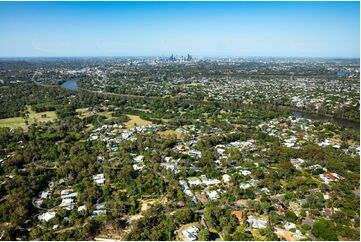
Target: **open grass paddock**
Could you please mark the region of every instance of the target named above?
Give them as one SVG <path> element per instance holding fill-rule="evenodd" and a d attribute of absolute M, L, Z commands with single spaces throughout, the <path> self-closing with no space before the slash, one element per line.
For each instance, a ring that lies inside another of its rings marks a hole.
<path fill-rule="evenodd" d="M 56 118 L 56 112 L 54 111 L 40 112 L 38 113 L 31 110 L 30 106 L 27 107 L 29 114 L 28 123 L 29 125 L 36 122 L 43 122 L 54 121 Z M 11 128 L 18 127 L 26 128 L 25 119 L 22 117 L 14 117 L 10 118 L 0 119 L 0 127 L 7 127 Z"/>
<path fill-rule="evenodd" d="M 152 123 L 153 122 L 149 121 L 143 119 L 138 116 L 134 115 L 126 115 L 128 116 L 130 120 L 127 122 L 125 122 L 125 124 L 127 127 L 128 128 L 132 128 L 136 126 L 140 126 L 151 125 Z"/>

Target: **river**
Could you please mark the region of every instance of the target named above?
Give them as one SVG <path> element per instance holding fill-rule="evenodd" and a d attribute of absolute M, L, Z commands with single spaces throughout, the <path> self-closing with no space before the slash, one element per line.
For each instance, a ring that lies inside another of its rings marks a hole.
<path fill-rule="evenodd" d="M 314 120 L 318 120 L 324 122 L 332 122 L 346 128 L 350 128 L 356 130 L 360 130 L 360 124 L 357 122 L 339 118 L 335 118 L 317 114 L 310 113 L 299 111 L 292 111 L 292 116 Z M 74 91 L 78 91 L 78 86 L 76 80 L 68 80 L 66 81 L 60 85 L 63 88 L 68 89 Z"/>
<path fill-rule="evenodd" d="M 332 122 L 337 124 L 341 126 L 346 128 L 350 128 L 356 130 L 360 130 L 360 124 L 357 122 L 339 118 L 335 118 L 317 114 L 310 113 L 299 111 L 293 111 L 292 114 L 292 116 L 296 117 L 309 119 L 314 120 L 318 120 L 322 122 Z"/>

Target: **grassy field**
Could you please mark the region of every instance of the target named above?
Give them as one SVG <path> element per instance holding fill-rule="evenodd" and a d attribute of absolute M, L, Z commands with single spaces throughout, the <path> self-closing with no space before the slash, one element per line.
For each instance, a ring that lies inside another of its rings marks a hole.
<path fill-rule="evenodd" d="M 79 108 L 77 109 L 76 110 L 77 113 L 87 112 L 88 110 L 88 108 Z"/>
<path fill-rule="evenodd" d="M 29 125 L 36 122 L 46 122 L 55 120 L 57 116 L 55 111 L 41 112 L 38 113 L 31 110 L 30 106 L 27 107 L 29 114 L 28 123 Z M 26 129 L 25 119 L 21 117 L 14 117 L 10 118 L 0 119 L 0 127 L 21 127 Z M 136 115 L 127 115 L 130 120 L 124 124 L 129 128 L 132 128 L 136 126 L 150 125 L 152 122 L 143 119 Z M 86 108 L 82 108 L 80 109 L 76 109 L 77 114 L 78 112 L 78 117 L 82 119 L 90 116 L 94 114 Z M 98 112 L 97 115 L 101 115 L 109 119 L 113 118 L 112 112 Z M 165 131 L 168 135 L 176 131 L 168 131 L 170 132 Z"/>
<path fill-rule="evenodd" d="M 78 108 L 80 109 L 76 109 L 76 111 L 78 114 L 77 116 L 81 119 L 88 117 L 93 115 L 91 111 L 88 111 L 88 108 Z"/>
<path fill-rule="evenodd" d="M 0 119 L 0 127 L 20 127 L 25 126 L 25 123 L 23 118 L 21 117 L 13 117 L 15 118 L 10 118 Z"/>
<path fill-rule="evenodd" d="M 104 116 L 108 119 L 109 119 L 113 118 L 112 113 L 114 112 L 103 111 L 105 112 L 99 112 L 96 114 L 103 116 Z"/>
<path fill-rule="evenodd" d="M 43 112 L 37 113 L 32 111 L 29 115 L 29 124 L 33 123 L 37 121 L 38 122 L 44 122 L 53 121 L 55 120 L 57 116 L 56 117 L 56 112 L 54 111 Z"/>
<path fill-rule="evenodd" d="M 180 133 L 174 130 L 168 130 L 164 131 L 159 131 L 158 134 L 163 137 L 174 135 L 177 135 L 175 136 L 179 139 L 183 138 L 183 135 Z"/>
<path fill-rule="evenodd" d="M 136 115 L 126 115 L 129 117 L 129 121 L 124 123 L 125 124 L 127 128 L 132 128 L 136 126 L 150 125 L 153 122 L 145 120 Z M 79 108 L 81 109 L 76 109 L 77 114 L 78 112 L 78 117 L 82 119 L 93 115 L 92 111 L 88 111 L 88 108 Z M 98 112 L 95 114 L 99 115 L 104 116 L 109 120 L 115 117 L 112 116 L 112 112 L 106 111 L 103 112 Z"/>
<path fill-rule="evenodd" d="M 36 122 L 45 122 L 52 121 L 56 119 L 56 113 L 55 111 L 41 112 L 37 113 L 31 110 L 30 106 L 28 106 L 27 109 L 29 113 L 28 123 L 29 125 Z M 16 127 L 21 127 L 25 129 L 26 128 L 25 119 L 21 117 L 12 117 L 14 118 L 10 118 L 0 119 L 0 127 L 11 127 L 9 128 Z"/>
<path fill-rule="evenodd" d="M 93 111 L 89 111 L 88 108 L 78 108 L 80 109 L 76 109 L 77 114 L 78 112 L 78 117 L 81 119 L 94 115 L 94 113 Z M 103 112 L 99 112 L 95 113 L 97 115 L 104 116 L 108 119 L 110 119 L 114 116 L 112 116 L 112 112 L 105 111 Z"/>
<path fill-rule="evenodd" d="M 139 117 L 140 116 L 132 115 L 126 115 L 128 116 L 130 120 L 124 124 L 128 127 L 126 128 L 132 128 L 136 126 L 141 126 L 153 124 L 151 123 L 153 122 L 145 120 Z"/>

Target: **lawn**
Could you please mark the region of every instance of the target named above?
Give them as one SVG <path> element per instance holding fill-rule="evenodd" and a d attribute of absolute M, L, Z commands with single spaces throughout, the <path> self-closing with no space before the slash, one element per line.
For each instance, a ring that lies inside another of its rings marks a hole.
<path fill-rule="evenodd" d="M 57 116 L 55 111 L 42 112 L 38 113 L 32 111 L 29 115 L 29 124 L 36 122 L 35 121 L 39 122 L 43 122 L 54 121 L 55 120 Z"/>
<path fill-rule="evenodd" d="M 105 111 L 103 112 L 98 112 L 97 114 L 101 116 L 105 116 L 108 120 L 109 119 L 113 118 L 112 113 L 114 112 Z"/>
<path fill-rule="evenodd" d="M 152 122 L 147 120 L 145 120 L 136 115 L 127 115 L 129 119 L 129 121 L 124 123 L 127 127 L 128 128 L 132 128 L 136 126 L 141 126 L 148 125 L 152 124 Z M 88 108 L 79 108 L 81 109 L 76 109 L 77 114 L 78 112 L 78 117 L 82 119 L 86 117 L 88 117 L 93 115 L 95 114 L 91 111 L 88 111 Z M 115 117 L 111 116 L 113 112 L 105 111 L 101 112 L 97 112 L 96 114 L 102 116 L 104 116 L 109 120 Z"/>
<path fill-rule="evenodd" d="M 76 112 L 79 113 L 80 111 L 80 113 L 88 111 L 88 108 L 80 108 L 76 109 Z"/>
<path fill-rule="evenodd" d="M 56 117 L 56 113 L 55 111 L 41 112 L 37 113 L 31 110 L 30 106 L 27 107 L 29 114 L 28 124 L 31 124 L 37 122 L 45 122 L 52 121 L 57 118 Z M 10 118 L 0 119 L 0 127 L 11 127 L 9 128 L 17 127 L 21 127 L 25 129 L 26 127 L 25 120 L 21 117 L 12 117 L 14 118 Z"/>
<path fill-rule="evenodd" d="M 30 106 L 27 107 L 29 115 L 28 123 L 31 124 L 35 122 L 46 122 L 55 120 L 57 116 L 55 111 L 41 112 L 37 113 L 31 110 Z M 10 118 L 0 119 L 0 127 L 19 127 L 26 128 L 25 120 L 21 117 L 14 117 Z M 152 124 L 152 122 L 141 118 L 135 115 L 127 115 L 130 120 L 124 124 L 129 128 L 132 128 L 136 126 L 141 126 L 148 125 Z M 87 108 L 83 108 L 79 109 L 75 109 L 78 114 L 78 117 L 83 118 L 93 115 Z M 112 112 L 98 112 L 97 114 L 107 117 L 107 119 L 112 119 Z M 168 134 L 173 132 L 171 130 Z"/>
<path fill-rule="evenodd" d="M 108 120 L 114 117 L 112 115 L 113 112 L 106 111 L 100 112 L 98 112 L 90 111 L 89 108 L 78 108 L 80 109 L 76 109 L 76 111 L 78 114 L 77 116 L 81 119 L 83 119 L 87 117 L 89 117 L 93 115 L 105 116 Z"/>
<path fill-rule="evenodd" d="M 140 116 L 132 115 L 126 115 L 128 116 L 130 120 L 124 124 L 128 127 L 126 128 L 132 128 L 136 126 L 143 126 L 152 124 L 152 122 L 150 121 L 145 120 L 139 117 Z"/>
<path fill-rule="evenodd" d="M 78 117 L 81 119 L 88 117 L 93 115 L 91 111 L 88 111 L 88 108 L 81 108 L 74 110 L 78 113 Z"/>
<path fill-rule="evenodd" d="M 29 113 L 29 117 L 28 121 L 30 125 L 31 124 L 37 122 L 46 122 L 55 120 L 57 116 L 55 111 L 39 112 L 38 113 L 32 110 L 30 106 L 27 106 L 27 109 Z"/>
<path fill-rule="evenodd" d="M 21 127 L 25 125 L 24 120 L 22 117 L 13 117 L 15 118 L 10 118 L 0 119 L 0 127 L 11 127 L 9 128 L 16 127 Z"/>

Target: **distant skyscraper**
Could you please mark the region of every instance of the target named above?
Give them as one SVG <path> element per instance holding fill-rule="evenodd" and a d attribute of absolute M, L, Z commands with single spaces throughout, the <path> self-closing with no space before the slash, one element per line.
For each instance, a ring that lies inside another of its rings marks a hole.
<path fill-rule="evenodd" d="M 186 55 L 188 56 L 181 56 L 177 58 L 177 57 L 173 55 L 175 54 L 170 54 L 172 55 L 167 59 L 170 61 L 178 61 L 176 60 L 185 61 L 190 61 L 192 60 L 192 56 L 189 54 Z"/>
<path fill-rule="evenodd" d="M 187 59 L 185 60 L 190 61 L 192 60 L 192 56 L 189 54 L 187 54 Z"/>
<path fill-rule="evenodd" d="M 176 59 L 174 55 L 172 53 L 169 59 L 171 61 L 176 61 Z"/>

